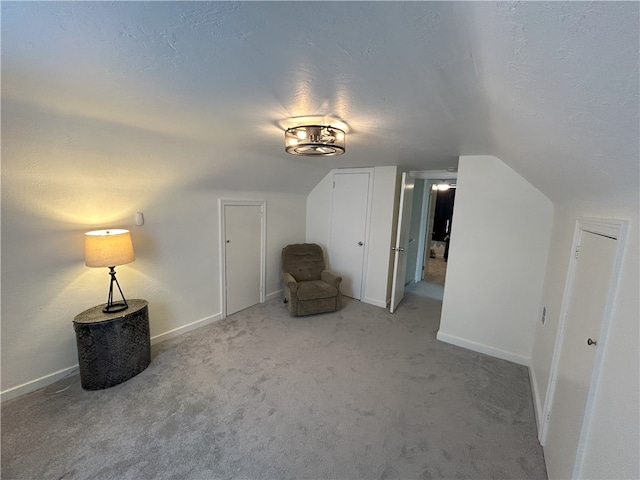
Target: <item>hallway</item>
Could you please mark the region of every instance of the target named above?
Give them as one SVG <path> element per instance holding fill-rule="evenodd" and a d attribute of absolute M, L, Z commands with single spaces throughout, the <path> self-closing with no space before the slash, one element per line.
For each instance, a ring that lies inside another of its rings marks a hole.
<path fill-rule="evenodd" d="M 434 299 L 442 301 L 444 293 L 444 286 L 446 277 L 447 263 L 441 256 L 436 258 L 430 258 L 427 267 L 427 272 L 423 281 L 407 286 L 406 292 L 420 296 Z"/>

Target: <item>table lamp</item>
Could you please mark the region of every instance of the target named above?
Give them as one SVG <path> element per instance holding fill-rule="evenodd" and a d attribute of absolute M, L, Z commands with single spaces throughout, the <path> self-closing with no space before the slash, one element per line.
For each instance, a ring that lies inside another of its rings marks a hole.
<path fill-rule="evenodd" d="M 119 312 L 127 309 L 128 305 L 116 278 L 115 266 L 126 264 L 135 260 L 135 256 L 129 230 L 117 229 L 111 229 L 109 230 L 100 230 L 87 232 L 85 235 L 85 264 L 89 267 L 108 267 L 111 278 L 107 303 L 102 312 L 109 313 Z M 121 302 L 113 302 L 113 288 L 115 282 L 122 298 Z"/>

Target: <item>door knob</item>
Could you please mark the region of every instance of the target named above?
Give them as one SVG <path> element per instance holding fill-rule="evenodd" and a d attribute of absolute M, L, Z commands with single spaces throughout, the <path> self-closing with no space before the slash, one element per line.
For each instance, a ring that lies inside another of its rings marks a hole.
<path fill-rule="evenodd" d="M 587 341 L 587 345 L 592 346 L 592 345 L 596 345 L 597 343 L 598 342 L 590 338 L 588 338 Z"/>
<path fill-rule="evenodd" d="M 364 242 L 360 241 L 357 243 L 359 246 L 363 246 L 363 243 Z"/>

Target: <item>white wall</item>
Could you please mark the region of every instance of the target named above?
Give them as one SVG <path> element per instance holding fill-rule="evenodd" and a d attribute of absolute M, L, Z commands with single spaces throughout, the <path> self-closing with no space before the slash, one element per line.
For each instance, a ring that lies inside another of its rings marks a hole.
<path fill-rule="evenodd" d="M 331 219 L 331 202 L 333 175 L 333 171 L 331 171 L 314 187 L 307 197 L 306 206 L 306 242 L 315 243 L 321 246 L 326 254 L 330 239 L 329 235 Z"/>
<path fill-rule="evenodd" d="M 638 293 L 640 289 L 639 270 L 639 247 L 640 243 L 638 231 L 639 208 L 637 204 L 605 207 L 598 205 L 557 205 L 556 209 L 542 302 L 547 308 L 547 319 L 544 326 L 538 321 L 536 325 L 536 336 L 531 365 L 532 382 L 536 391 L 535 400 L 539 416 L 543 409 L 548 387 L 551 366 L 568 268 L 575 225 L 579 216 L 621 219 L 630 221 L 622 270 L 605 348 L 603 363 L 595 393 L 592 415 L 590 420 L 581 478 L 640 478 L 639 451 L 640 395 L 639 346 L 640 330 Z"/>
<path fill-rule="evenodd" d="M 462 156 L 459 161 L 457 187 L 441 321 L 437 339 L 526 365 L 531 357 L 535 324 L 538 317 L 553 216 L 553 207 L 550 200 L 499 159 L 491 156 Z"/>
<path fill-rule="evenodd" d="M 365 290 L 361 301 L 385 308 L 388 300 L 389 282 L 389 263 L 391 243 L 393 231 L 393 220 L 397 179 L 397 167 L 374 167 L 373 190 L 371 210 L 371 222 L 368 243 L 367 271 L 365 281 Z M 331 198 L 333 174 L 333 170 L 314 188 L 307 198 L 306 235 L 306 241 L 319 244 L 326 250 L 329 242 L 329 229 L 331 210 Z"/>
<path fill-rule="evenodd" d="M 106 302 L 109 280 L 107 269 L 89 268 L 84 265 L 84 232 L 95 228 L 120 227 L 131 229 L 136 257 L 135 262 L 117 268 L 119 282 L 127 298 L 143 298 L 149 301 L 151 336 L 161 340 L 221 318 L 219 219 L 218 199 L 267 199 L 267 237 L 266 294 L 280 291 L 280 251 L 285 244 L 304 240 L 305 212 L 305 196 L 249 192 L 217 192 L 185 186 L 156 195 L 153 189 L 135 188 L 135 182 L 104 186 L 87 195 L 80 180 L 63 175 L 26 180 L 10 168 L 2 174 L 2 400 L 45 386 L 70 372 L 78 361 L 72 321 L 75 315 L 88 308 Z M 41 207 L 43 183 L 68 205 L 64 212 L 55 210 L 55 204 Z M 146 223 L 141 228 L 134 225 L 134 212 L 144 211 Z M 19 161 L 19 157 L 3 156 L 3 162 Z"/>
<path fill-rule="evenodd" d="M 221 138 L 228 130 L 211 127 L 196 116 L 178 124 L 182 132 L 154 128 L 155 121 L 130 122 L 132 109 L 123 117 L 104 117 L 106 101 L 101 88 L 70 110 L 60 107 L 54 90 L 35 87 L 44 103 L 30 95 L 23 99 L 6 98 L 3 83 L 2 110 L 2 127 L 2 188 L 1 192 L 2 270 L 2 399 L 42 386 L 69 372 L 78 361 L 72 319 L 85 309 L 106 302 L 109 279 L 106 269 L 86 268 L 83 258 L 84 233 L 91 229 L 121 227 L 131 229 L 137 260 L 117 268 L 119 282 L 127 298 L 143 298 L 149 300 L 151 334 L 161 339 L 220 317 L 219 198 L 263 199 L 267 201 L 267 295 L 280 289 L 280 250 L 285 243 L 304 240 L 306 190 L 296 190 L 301 168 L 307 176 L 320 179 L 324 168 L 308 165 L 297 167 L 283 154 L 267 159 L 256 151 L 230 148 Z M 134 212 L 143 211 L 147 222 L 141 227 L 134 227 Z M 191 135 L 196 127 L 210 130 L 211 134 L 199 139 Z M 289 184 L 291 195 L 258 192 L 279 192 L 282 184 Z M 273 162 L 267 171 L 262 165 L 266 159 Z M 83 86 L 96 83 L 79 79 Z"/>

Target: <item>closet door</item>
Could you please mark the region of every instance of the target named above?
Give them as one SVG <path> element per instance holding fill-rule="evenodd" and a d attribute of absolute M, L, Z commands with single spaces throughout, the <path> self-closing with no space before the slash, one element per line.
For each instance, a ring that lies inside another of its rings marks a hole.
<path fill-rule="evenodd" d="M 583 232 L 575 255 L 573 281 L 573 285 L 565 322 L 565 328 L 553 394 L 553 399 L 548 418 L 548 425 L 544 447 L 544 452 L 549 478 L 582 478 L 577 470 L 581 459 L 576 462 L 592 380 L 597 351 L 604 347 L 601 333 L 608 302 L 611 297 L 610 290 L 618 243 L 616 239 L 589 232 Z"/>
<path fill-rule="evenodd" d="M 223 221 L 223 252 L 224 272 L 223 281 L 225 300 L 225 315 L 230 315 L 251 306 L 264 301 L 263 279 L 264 275 L 264 204 L 230 204 L 223 201 L 222 209 Z"/>
<path fill-rule="evenodd" d="M 333 184 L 330 240 L 328 249 L 330 269 L 343 277 L 341 290 L 344 295 L 360 300 L 362 296 L 366 251 L 365 245 L 369 207 L 371 171 L 366 171 L 361 173 L 334 173 Z"/>

